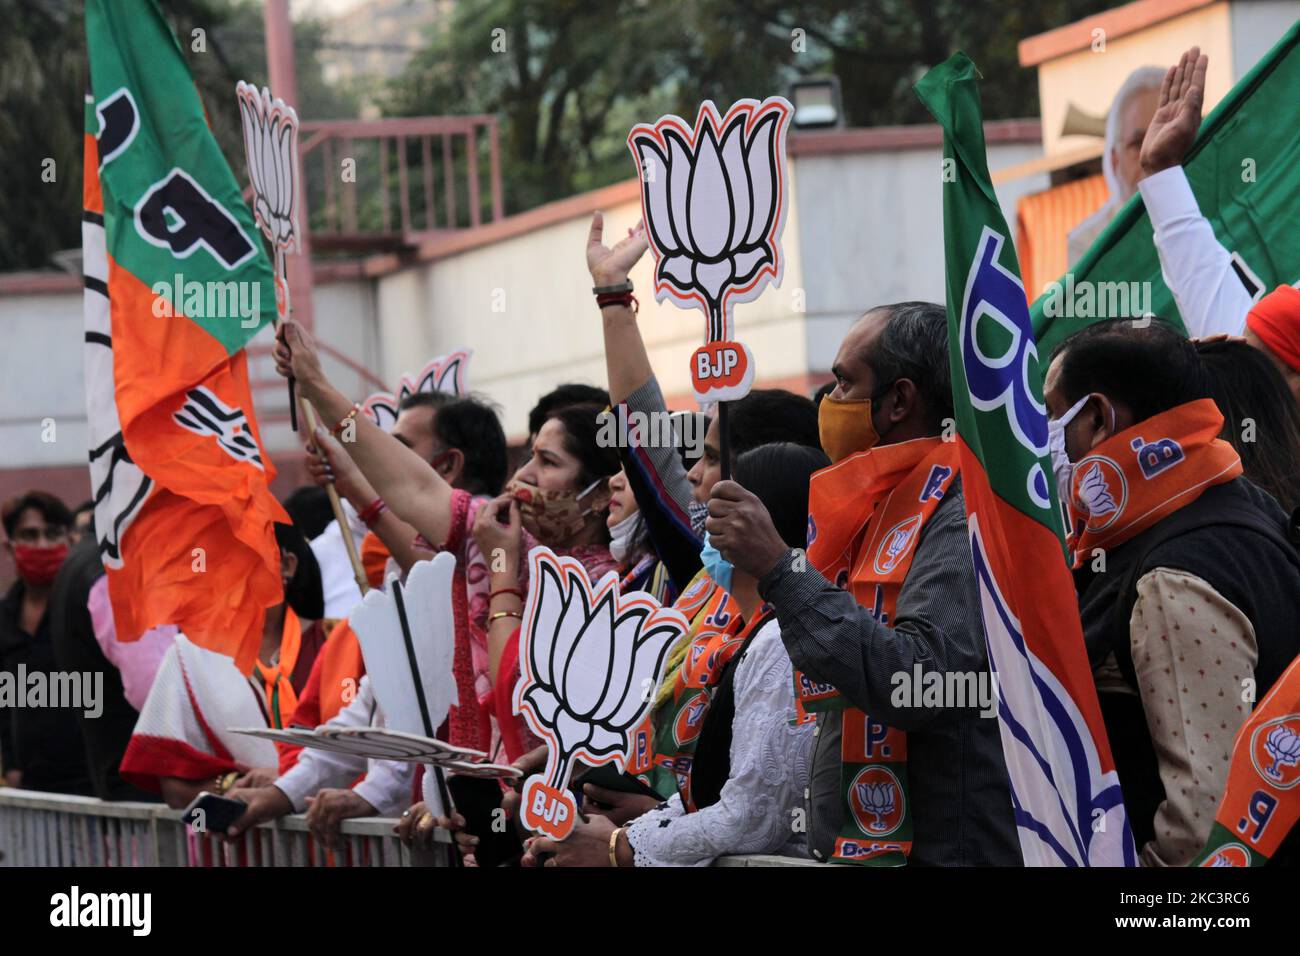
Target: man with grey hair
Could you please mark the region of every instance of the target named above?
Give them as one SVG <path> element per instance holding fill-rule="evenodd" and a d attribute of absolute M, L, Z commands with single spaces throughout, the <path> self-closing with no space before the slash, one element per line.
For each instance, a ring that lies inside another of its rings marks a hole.
<path fill-rule="evenodd" d="M 1167 71 L 1162 67 L 1145 66 L 1131 73 L 1115 96 L 1107 116 L 1103 163 L 1103 172 L 1110 196 L 1099 210 L 1084 220 L 1070 232 L 1068 239 L 1068 262 L 1072 265 L 1077 262 L 1135 192 L 1144 174 L 1140 161 L 1141 150 L 1147 127 L 1156 111 L 1162 85 Z"/>
<path fill-rule="evenodd" d="M 800 674 L 795 694 L 818 721 L 807 807 L 809 847 L 817 859 L 874 864 L 1020 865 L 1022 861 L 996 714 L 953 433 L 946 311 L 940 304 L 908 302 L 872 308 L 851 328 L 832 365 L 836 386 L 819 407 L 821 442 L 834 465 L 814 475 L 810 488 L 808 551 L 786 547 L 758 498 L 732 480 L 713 486 L 706 525 L 711 541 L 734 566 L 758 578 L 760 595 L 776 612 L 784 645 Z M 978 701 L 957 686 L 984 688 Z"/>

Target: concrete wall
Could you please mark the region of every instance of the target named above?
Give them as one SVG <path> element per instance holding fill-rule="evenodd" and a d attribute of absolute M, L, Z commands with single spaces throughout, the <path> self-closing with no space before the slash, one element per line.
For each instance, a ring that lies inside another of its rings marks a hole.
<path fill-rule="evenodd" d="M 545 207 L 422 252 L 414 263 L 377 259 L 366 265 L 373 276 L 323 282 L 315 288 L 316 337 L 381 378 L 391 390 L 404 372 L 416 372 L 431 356 L 465 346 L 476 350 L 469 371 L 469 383 L 501 406 L 507 433 L 514 441 L 525 437 L 527 412 L 539 396 L 561 382 L 606 383 L 601 319 L 591 296 L 584 251 L 592 210 L 605 206 L 607 238 L 614 242 L 641 219 L 638 184 L 631 181 Z M 940 150 L 937 129 L 901 128 L 883 135 L 905 137 L 906 147 L 809 149 L 806 142 L 791 158 L 791 202 L 784 234 L 785 271 L 782 286 L 735 310 L 737 334 L 755 353 L 758 383 L 802 389 L 826 375 L 845 328 L 867 306 L 911 297 L 944 301 Z M 70 280 L 38 294 L 0 294 L 0 329 L 6 357 L 0 384 L 0 497 L 38 484 L 77 502 L 88 496 L 80 283 Z M 704 338 L 704 316 L 654 301 L 650 255 L 632 271 L 640 302 L 640 322 L 654 366 L 674 407 L 690 406 L 689 356 Z M 264 440 L 281 473 L 274 490 L 282 494 L 303 481 L 298 439 L 287 428 L 287 391 L 266 353 L 272 334 L 265 329 L 250 349 L 250 379 Z M 989 144 L 990 165 L 994 170 L 1038 156 L 1036 128 L 1030 137 Z M 342 390 L 361 399 L 379 387 L 346 365 L 326 355 L 326 369 Z M 1044 177 L 1026 177 L 998 190 L 1008 221 L 1020 194 L 1047 186 Z M 879 143 L 876 131 L 854 131 L 853 136 Z"/>
<path fill-rule="evenodd" d="M 1300 17 L 1300 0 L 1234 0 L 1230 6 L 1231 41 L 1233 80 L 1238 80 L 1274 46 L 1281 37 Z"/>
<path fill-rule="evenodd" d="M 593 299 L 584 254 L 592 212 L 584 209 L 573 216 L 520 235 L 396 272 L 377 280 L 383 374 L 392 381 L 437 354 L 465 346 L 476 350 L 468 372 L 471 388 L 485 392 L 502 407 L 507 434 L 515 439 L 526 435 L 526 413 L 539 396 L 564 381 L 605 386 L 606 376 L 601 318 Z M 786 263 L 782 290 L 770 289 L 754 302 L 736 308 L 737 333 L 756 354 L 760 379 L 800 376 L 806 368 L 799 318 L 790 307 L 790 290 L 802 285 L 797 198 L 792 203 L 784 235 Z M 666 394 L 689 392 L 688 357 L 704 340 L 704 314 L 654 302 L 651 255 L 647 254 L 631 274 L 640 306 L 639 321 Z M 641 220 L 641 208 L 634 189 L 621 190 L 629 196 L 605 208 L 605 236 L 613 243 Z"/>
<path fill-rule="evenodd" d="M 1096 142 L 1088 137 L 1059 135 L 1070 102 L 1090 115 L 1105 116 L 1118 89 L 1135 69 L 1152 65 L 1166 67 L 1176 64 L 1183 51 L 1196 44 L 1209 58 L 1206 82 L 1205 109 L 1207 113 L 1228 91 L 1234 82 L 1229 3 L 1219 2 L 1159 22 L 1126 36 L 1107 36 L 1104 51 L 1094 52 L 1090 46 L 1038 65 L 1044 151 L 1050 154 Z"/>
<path fill-rule="evenodd" d="M 0 376 L 0 447 L 5 451 L 0 469 L 33 469 L 86 464 L 86 416 L 82 348 L 84 326 L 79 282 L 64 290 L 15 295 L 0 295 L 0 341 L 4 342 L 4 374 Z M 373 284 L 356 279 L 319 285 L 315 291 L 316 330 L 319 338 L 369 369 L 378 365 L 378 339 L 375 326 Z M 253 340 L 249 359 L 255 406 L 268 449 L 274 452 L 292 450 L 297 442 L 287 426 L 287 388 L 275 372 L 270 356 L 255 354 L 273 343 L 269 327 Z M 326 368 L 343 388 L 363 395 L 377 389 L 360 375 L 332 357 L 325 357 Z"/>
<path fill-rule="evenodd" d="M 943 150 L 936 146 L 906 150 L 835 154 L 801 157 L 795 164 L 795 178 L 802 211 L 799 235 L 807 300 L 802 349 L 811 372 L 828 372 L 839 344 L 851 323 L 869 306 L 907 300 L 945 301 L 945 287 L 941 178 Z M 997 188 L 997 195 L 1008 224 L 1015 223 L 1015 204 L 1022 195 L 1048 187 L 1047 176 L 1042 174 L 1020 178 Z M 1042 152 L 1036 144 L 990 143 L 987 149 L 991 171 L 1037 157 Z"/>

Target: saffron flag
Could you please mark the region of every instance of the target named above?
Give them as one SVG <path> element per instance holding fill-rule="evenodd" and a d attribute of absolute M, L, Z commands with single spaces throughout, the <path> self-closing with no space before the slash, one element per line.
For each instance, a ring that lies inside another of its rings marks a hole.
<path fill-rule="evenodd" d="M 1063 527 L 1048 455 L 1048 435 L 1039 356 L 1014 249 L 989 178 L 975 65 L 960 52 L 925 75 L 916 85 L 917 94 L 944 130 L 943 204 L 951 370 L 958 444 L 971 547 L 1017 827 L 1026 865 L 1134 865 L 1135 851 L 1086 653 L 1072 579 L 1067 565 Z"/>
<path fill-rule="evenodd" d="M 1237 276 L 1256 298 L 1280 285 L 1300 280 L 1300 233 L 1293 225 L 1300 216 L 1300 131 L 1290 119 L 1300 98 L 1300 24 L 1299 20 L 1229 92 L 1204 121 L 1183 165 L 1199 206 L 1221 244 L 1233 254 Z M 1148 311 L 1181 326 L 1181 317 L 1162 276 L 1151 224 L 1141 197 L 1134 195 L 1065 277 L 1041 291 L 1031 310 L 1039 345 L 1045 357 L 1072 332 L 1101 319 L 1137 317 Z M 1097 293 L 1092 308 L 1072 307 L 1075 289 Z"/>
<path fill-rule="evenodd" d="M 1300 819 L 1300 754 L 1300 658 L 1296 658 L 1276 682 L 1236 735 L 1226 785 L 1206 847 L 1191 865 L 1205 867 L 1241 867 L 1266 865 Z"/>
<path fill-rule="evenodd" d="M 119 638 L 132 641 L 154 625 L 175 624 L 197 645 L 229 655 L 247 673 L 256 659 L 266 608 L 282 601 L 279 556 L 272 523 L 289 519 L 268 490 L 274 471 L 263 449 L 253 413 L 244 346 L 275 313 L 270 265 L 233 174 L 217 146 L 177 41 L 153 0 L 86 0 L 90 87 L 85 106 L 83 248 L 85 267 L 85 359 L 90 461 L 96 528 Z"/>

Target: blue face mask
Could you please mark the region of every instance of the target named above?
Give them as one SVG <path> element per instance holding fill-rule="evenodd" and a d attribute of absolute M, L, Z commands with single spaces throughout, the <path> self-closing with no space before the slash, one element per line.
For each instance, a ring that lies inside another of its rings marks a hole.
<path fill-rule="evenodd" d="M 721 553 L 712 545 L 707 531 L 704 538 L 704 546 L 700 553 L 701 560 L 705 571 L 715 583 L 722 587 L 727 593 L 731 591 L 732 583 L 733 565 L 723 557 Z"/>

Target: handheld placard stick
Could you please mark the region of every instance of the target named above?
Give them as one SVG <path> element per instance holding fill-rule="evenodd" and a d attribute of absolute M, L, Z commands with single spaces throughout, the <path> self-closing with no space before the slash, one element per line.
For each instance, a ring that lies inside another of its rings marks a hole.
<path fill-rule="evenodd" d="M 399 619 L 404 645 L 412 675 L 422 725 L 426 737 L 433 738 L 437 729 L 433 725 L 421 675 L 413 638 L 406 611 L 402 582 L 394 577 L 391 583 L 392 592 Z M 452 807 L 443 769 L 434 763 L 425 770 L 434 773 L 443 812 L 450 815 Z M 454 867 L 461 866 L 462 861 L 457 847 L 453 844 L 449 849 L 450 864 Z"/>
<path fill-rule="evenodd" d="M 254 208 L 255 222 L 273 249 L 277 325 L 292 314 L 287 273 L 287 254 L 298 246 L 298 167 L 297 158 L 299 122 L 295 110 L 279 98 L 272 98 L 268 89 L 257 90 L 253 85 L 240 81 L 236 87 L 242 122 L 243 138 L 250 181 L 255 195 Z M 325 487 L 332 511 L 339 525 L 357 585 L 363 594 L 370 588 L 336 489 L 332 482 Z M 297 432 L 297 396 L 294 378 L 288 378 L 290 425 Z M 304 400 L 302 410 L 311 434 L 321 424 L 314 408 Z"/>

